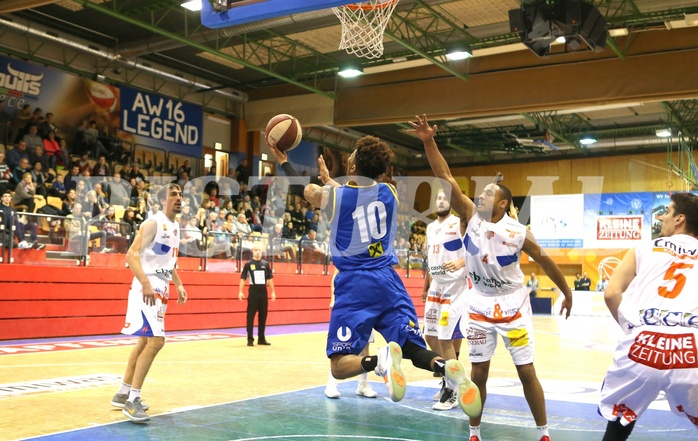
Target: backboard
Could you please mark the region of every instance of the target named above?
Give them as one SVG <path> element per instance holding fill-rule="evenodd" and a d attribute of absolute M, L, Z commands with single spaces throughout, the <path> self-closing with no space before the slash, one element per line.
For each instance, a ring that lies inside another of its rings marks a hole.
<path fill-rule="evenodd" d="M 357 0 L 245 0 L 231 3 L 228 10 L 217 12 L 209 0 L 202 0 L 201 19 L 203 25 L 210 28 L 222 28 L 294 14 L 335 7 L 353 3 Z"/>

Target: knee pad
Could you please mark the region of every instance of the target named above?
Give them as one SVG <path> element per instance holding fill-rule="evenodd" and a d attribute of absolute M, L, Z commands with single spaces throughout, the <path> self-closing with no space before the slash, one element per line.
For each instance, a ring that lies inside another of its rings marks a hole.
<path fill-rule="evenodd" d="M 436 353 L 417 345 L 409 341 L 408 340 L 402 348 L 403 354 L 403 358 L 410 359 L 415 367 L 426 370 L 432 371 L 431 362 L 434 358 L 441 357 Z"/>

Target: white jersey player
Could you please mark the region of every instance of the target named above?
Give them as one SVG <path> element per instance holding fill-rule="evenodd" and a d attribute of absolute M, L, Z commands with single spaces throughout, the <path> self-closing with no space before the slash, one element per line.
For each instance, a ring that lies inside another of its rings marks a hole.
<path fill-rule="evenodd" d="M 426 115 L 410 123 L 419 138 L 423 140 L 426 154 L 435 176 L 451 183 L 451 205 L 458 215 L 468 226 L 464 236 L 466 268 L 474 286 L 468 293 L 469 326 L 468 331 L 469 355 L 472 362 L 472 379 L 479 388 L 484 406 L 489 368 L 498 334 L 502 335 L 506 345 L 511 351 L 524 392 L 538 429 L 538 441 L 550 441 L 548 429 L 544 394 L 533 365 L 532 335 L 530 331 L 531 312 L 527 289 L 523 286 L 523 274 L 519 267 L 520 252 L 524 251 L 539 264 L 564 295 L 561 312 L 569 316 L 572 304 L 572 294 L 560 269 L 544 252 L 526 228 L 506 216 L 512 197 L 508 188 L 500 184 L 488 184 L 479 196 L 477 206 L 466 196 L 462 194 L 434 140 L 437 127 L 428 125 Z M 480 441 L 481 415 L 470 418 L 470 441 Z"/>
<path fill-rule="evenodd" d="M 689 193 L 674 193 L 662 220 L 661 237 L 644 246 L 629 250 L 615 271 L 605 292 L 606 303 L 626 335 L 619 343 L 602 388 L 599 411 L 609 421 L 603 441 L 626 440 L 632 431 L 635 423 L 661 391 L 665 392 L 667 401 L 673 412 L 686 417 L 698 428 L 698 298 L 695 294 L 698 290 L 698 197 Z"/>
<path fill-rule="evenodd" d="M 464 322 L 468 320 L 465 314 L 467 298 L 468 282 L 465 271 L 463 247 L 460 230 L 462 221 L 451 213 L 450 203 L 441 189 L 436 198 L 437 219 L 426 227 L 426 235 L 428 255 L 428 276 L 425 281 L 423 297 L 425 304 L 425 316 L 424 335 L 430 346 L 446 360 L 458 358 L 456 353 L 460 346 L 454 348 L 454 341 L 464 338 L 461 328 L 466 329 Z M 431 407 L 435 410 L 450 410 L 458 404 L 456 394 L 445 386 L 445 382 L 442 382 L 442 389 L 434 398 L 440 402 Z"/>
<path fill-rule="evenodd" d="M 164 209 L 142 223 L 127 254 L 126 260 L 134 275 L 134 279 L 129 294 L 126 321 L 121 333 L 139 336 L 138 342 L 131 353 L 121 387 L 112 400 L 112 406 L 123 408 L 123 412 L 132 422 L 141 423 L 151 419 L 146 412 L 148 406 L 141 401 L 140 394 L 145 378 L 156 355 L 164 345 L 165 325 L 164 321 L 170 281 L 174 282 L 178 296 L 178 303 L 185 303 L 187 294 L 177 273 L 175 265 L 177 259 L 179 239 L 179 228 L 174 222 L 175 215 L 181 211 L 182 201 L 182 188 L 176 184 L 169 184 L 158 191 L 158 199 Z"/>

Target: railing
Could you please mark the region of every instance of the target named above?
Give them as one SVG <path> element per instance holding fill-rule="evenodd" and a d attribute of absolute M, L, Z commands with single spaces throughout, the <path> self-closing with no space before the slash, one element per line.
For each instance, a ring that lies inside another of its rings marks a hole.
<path fill-rule="evenodd" d="M 422 278 L 426 277 L 427 266 L 425 257 L 423 253 L 414 251 L 408 250 L 407 256 L 408 256 L 407 260 L 406 271 L 406 277 L 411 277 L 411 273 L 413 269 L 417 270 L 421 270 Z"/>
<path fill-rule="evenodd" d="M 322 265 L 322 274 L 326 276 L 329 272 L 329 265 L 331 257 L 328 245 L 324 242 L 319 242 L 315 240 L 305 240 L 301 239 L 299 242 L 298 253 L 298 264 L 299 274 L 304 274 L 303 265 L 305 263 L 313 263 Z"/>
<path fill-rule="evenodd" d="M 301 270 L 298 255 L 298 241 L 289 239 L 275 237 L 271 240 L 270 245 L 271 249 L 269 253 L 270 259 L 269 259 L 272 271 L 275 271 L 274 267 L 275 261 L 295 263 L 296 267 L 295 273 L 299 275 Z M 277 258 L 277 256 L 281 256 L 281 258 Z"/>

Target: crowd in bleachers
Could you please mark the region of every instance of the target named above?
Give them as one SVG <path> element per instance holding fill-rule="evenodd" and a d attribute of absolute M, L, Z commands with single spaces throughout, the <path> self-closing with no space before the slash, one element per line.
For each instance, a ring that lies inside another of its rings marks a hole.
<path fill-rule="evenodd" d="M 134 159 L 137 155 L 120 139 L 118 130 L 98 127 L 96 122 L 86 120 L 68 134 L 53 124 L 53 115 L 26 105 L 10 117 L 0 104 L 0 193 L 9 192 L 10 201 L 0 213 L 7 236 L 13 229 L 17 248 L 43 248 L 47 243 L 85 254 L 90 251 L 125 252 L 140 224 L 162 208 L 153 197 L 161 186 L 172 178 L 184 188 L 183 209 L 176 219 L 181 229 L 180 253 L 189 256 L 207 256 L 234 259 L 250 251 L 252 246 L 249 237 L 264 239 L 275 259 L 294 262 L 302 256 L 304 261 L 323 262 L 329 258 L 329 224 L 325 213 L 308 205 L 302 196 L 302 186 L 281 187 L 271 178 L 248 189 L 250 173 L 245 159 L 224 178 L 215 179 L 215 166 L 201 179 L 196 179 L 189 159 L 180 158 L 175 167 L 152 155 L 143 154 L 143 159 L 150 158 L 144 167 Z M 401 265 L 410 259 L 406 251 L 422 251 L 424 231 L 419 222 L 401 216 L 396 247 L 401 254 Z M 41 244 L 37 239 L 37 227 L 42 236 L 48 239 Z M 30 212 L 45 216 L 29 216 Z M 167 178 L 154 179 L 159 174 Z"/>

